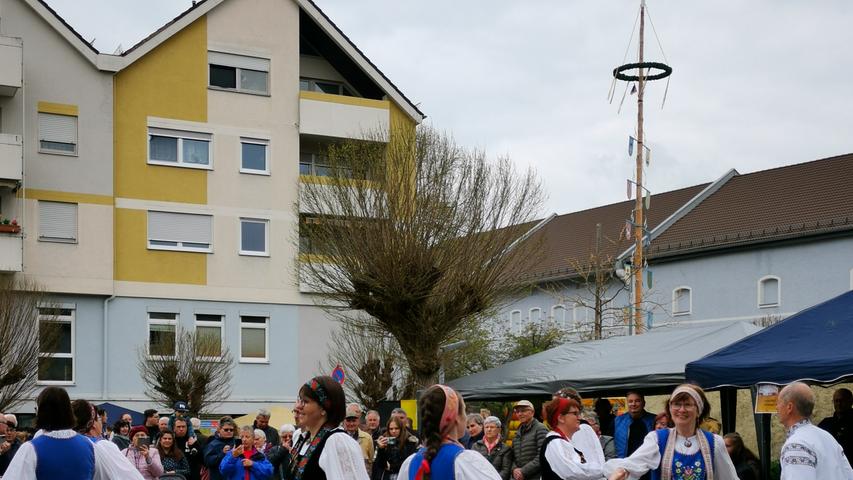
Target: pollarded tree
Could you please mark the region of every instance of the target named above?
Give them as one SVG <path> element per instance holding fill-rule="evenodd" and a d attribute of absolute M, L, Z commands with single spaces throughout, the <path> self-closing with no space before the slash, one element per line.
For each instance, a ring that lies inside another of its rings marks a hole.
<path fill-rule="evenodd" d="M 483 152 L 463 149 L 446 135 L 424 127 L 416 130 L 395 129 L 389 138 L 377 134 L 364 141 L 351 141 L 328 148 L 328 177 L 321 182 L 302 182 L 300 189 L 300 281 L 318 294 L 330 314 L 368 332 L 393 335 L 406 359 L 415 386 L 422 387 L 434 382 L 440 366 L 440 345 L 459 337 L 496 309 L 519 286 L 514 280 L 535 258 L 535 244 L 518 240 L 529 231 L 542 200 L 539 183 L 532 171 L 518 175 L 507 158 L 490 164 Z"/>
<path fill-rule="evenodd" d="M 197 331 L 186 330 L 179 327 L 172 335 L 163 335 L 159 341 L 139 349 L 137 366 L 143 382 L 147 387 L 145 394 L 153 401 L 167 408 L 171 408 L 179 400 L 187 402 L 190 412 L 196 414 L 207 412 L 211 408 L 230 396 L 233 364 L 233 357 L 227 347 L 222 344 L 219 335 L 210 335 Z"/>
<path fill-rule="evenodd" d="M 60 359 L 55 362 L 50 356 L 62 350 L 65 344 L 60 342 L 62 325 L 55 321 L 57 309 L 48 303 L 45 295 L 34 282 L 14 279 L 0 276 L 0 411 L 11 410 L 22 402 L 32 397 L 36 389 L 39 371 L 45 373 L 63 369 Z M 69 331 L 66 338 L 71 339 Z"/>

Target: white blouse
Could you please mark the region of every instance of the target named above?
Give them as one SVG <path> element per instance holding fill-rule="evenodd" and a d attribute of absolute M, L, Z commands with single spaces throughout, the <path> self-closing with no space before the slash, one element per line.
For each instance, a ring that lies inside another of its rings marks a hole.
<path fill-rule="evenodd" d="M 604 467 L 604 474 L 609 477 L 619 468 L 623 468 L 628 471 L 630 480 L 636 480 L 646 473 L 659 467 L 661 458 L 658 442 L 658 437 L 655 430 L 647 434 L 642 445 L 627 458 L 607 460 Z M 723 438 L 718 435 L 714 434 L 714 449 L 713 467 L 715 480 L 738 480 L 735 468 L 727 452 Z M 699 442 L 696 435 L 686 438 L 680 436 L 676 437 L 675 451 L 685 455 L 692 455 L 699 451 Z M 671 430 L 671 435 L 676 435 L 675 430 Z M 689 439 L 690 446 L 685 445 Z"/>
<path fill-rule="evenodd" d="M 456 457 L 454 465 L 455 480 L 501 480 L 501 477 L 494 467 L 483 455 L 476 451 L 472 450 L 464 450 Z M 412 454 L 403 462 L 397 478 L 400 480 L 409 480 L 409 471 L 412 460 L 416 454 Z"/>
<path fill-rule="evenodd" d="M 357 441 L 348 435 L 337 434 L 328 436 L 324 447 L 320 454 L 319 465 L 328 479 L 369 480 L 362 451 Z"/>
<path fill-rule="evenodd" d="M 602 468 L 605 462 L 605 458 L 602 446 L 599 437 L 589 425 L 585 424 L 581 424 L 579 430 L 572 435 L 571 441 L 574 446 L 583 453 L 588 462 L 595 462 Z"/>
<path fill-rule="evenodd" d="M 562 440 L 553 440 L 548 443 L 545 452 L 545 458 L 552 471 L 561 478 L 565 480 L 600 480 L 603 476 L 602 472 L 603 462 L 599 460 L 594 455 L 590 459 L 586 451 L 580 449 L 572 441 Z M 576 448 L 584 453 L 585 463 L 581 463 L 581 456 L 574 450 Z M 553 431 L 548 433 L 547 437 L 559 436 L 559 434 Z M 576 432 L 571 439 L 573 439 L 580 432 Z"/>
<path fill-rule="evenodd" d="M 116 444 L 106 440 L 94 442 L 95 468 L 93 480 L 143 480 L 142 476 L 130 461 L 122 455 Z M 18 450 L 4 475 L 5 478 L 20 480 L 36 480 L 37 455 L 31 442 L 26 442 L 20 446 Z M 34 436 L 46 435 L 51 438 L 68 439 L 78 434 L 72 430 L 61 430 L 46 432 L 39 430 Z"/>

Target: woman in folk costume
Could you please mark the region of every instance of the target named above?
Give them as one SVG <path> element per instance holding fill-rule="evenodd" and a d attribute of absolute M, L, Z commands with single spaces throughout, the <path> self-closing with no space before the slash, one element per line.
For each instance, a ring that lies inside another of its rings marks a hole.
<path fill-rule="evenodd" d="M 421 397 L 418 407 L 421 414 L 420 431 L 425 446 L 404 461 L 399 472 L 398 480 L 501 480 L 500 475 L 484 456 L 473 450 L 466 450 L 458 441 L 464 434 L 467 424 L 464 402 L 452 388 L 442 385 L 432 385 Z"/>
<path fill-rule="evenodd" d="M 723 439 L 718 435 L 699 429 L 699 424 L 710 414 L 710 407 L 702 389 L 694 385 L 682 384 L 674 390 L 666 406 L 666 410 L 676 427 L 652 431 L 646 436 L 642 445 L 629 457 L 622 459 L 614 459 L 606 462 L 604 470 L 610 480 L 636 479 L 651 470 L 653 480 L 738 480 L 736 471 L 727 452 Z"/>
<path fill-rule="evenodd" d="M 369 480 L 360 445 L 339 426 L 345 417 L 346 399 L 341 385 L 330 376 L 319 376 L 313 378 L 302 386 L 298 394 L 295 415 L 300 421 L 300 427 L 309 434 L 305 442 L 297 445 L 298 449 L 287 478 L 294 480 L 336 480 L 340 479 L 353 480 Z"/>
<path fill-rule="evenodd" d="M 587 458 L 572 442 L 573 437 L 581 428 L 580 416 L 581 408 L 577 401 L 572 398 L 556 397 L 552 400 L 543 405 L 543 414 L 552 430 L 548 433 L 540 451 L 540 464 L 542 476 L 542 480 L 598 480 L 602 478 L 603 461 L 597 458 Z"/>

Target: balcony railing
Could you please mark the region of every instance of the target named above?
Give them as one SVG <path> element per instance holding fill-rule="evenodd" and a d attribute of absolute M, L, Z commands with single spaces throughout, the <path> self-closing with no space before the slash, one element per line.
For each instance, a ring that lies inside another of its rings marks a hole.
<path fill-rule="evenodd" d="M 19 88 L 22 86 L 22 42 L 20 38 L 0 36 L 0 96 L 14 96 Z"/>
<path fill-rule="evenodd" d="M 327 137 L 357 139 L 365 138 L 367 133 L 371 139 L 375 139 L 377 133 L 383 136 L 387 136 L 390 122 L 390 102 L 383 100 L 378 100 L 308 91 L 300 91 L 300 115 L 299 128 L 300 134 L 317 135 Z"/>
<path fill-rule="evenodd" d="M 23 239 L 21 233 L 8 233 L 0 232 L 0 272 L 21 272 L 23 263 L 22 246 Z"/>

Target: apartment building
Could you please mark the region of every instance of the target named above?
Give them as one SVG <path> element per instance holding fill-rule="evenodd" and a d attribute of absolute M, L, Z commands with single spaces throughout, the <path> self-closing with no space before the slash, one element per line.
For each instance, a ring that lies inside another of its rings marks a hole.
<path fill-rule="evenodd" d="M 50 367 L 41 373 L 39 383 L 64 385 L 73 397 L 108 401 L 139 409 L 150 405 L 136 369 L 139 355 L 170 355 L 156 346 L 183 327 L 219 337 L 235 358 L 231 397 L 217 410 L 236 413 L 274 402 L 292 402 L 301 383 L 318 372 L 332 325 L 298 281 L 299 182 L 321 182 L 328 171 L 322 152 L 327 143 L 359 138 L 367 131 L 414 128 L 424 116 L 310 0 L 204 0 L 125 52 L 112 56 L 97 52 L 45 3 L 38 0 L 0 0 L 0 193 L 0 214 L 17 220 L 21 231 L 0 234 L 0 266 L 6 274 L 26 276 L 40 283 L 58 304 L 57 318 L 66 328 L 59 350 L 42 354 Z"/>

